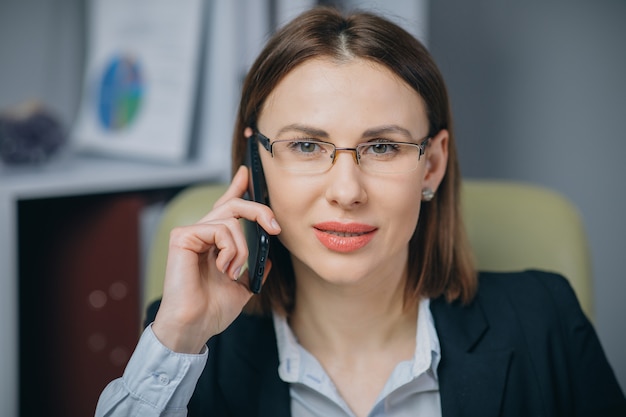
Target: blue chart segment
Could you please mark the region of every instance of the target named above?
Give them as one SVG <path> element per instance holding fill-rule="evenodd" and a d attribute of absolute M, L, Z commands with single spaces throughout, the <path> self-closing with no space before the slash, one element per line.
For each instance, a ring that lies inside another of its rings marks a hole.
<path fill-rule="evenodd" d="M 117 131 L 129 127 L 135 121 L 141 107 L 145 89 L 139 64 L 131 58 L 124 56 L 116 56 L 110 60 L 99 83 L 99 92 L 97 102 L 97 109 L 101 125 L 108 131 Z"/>

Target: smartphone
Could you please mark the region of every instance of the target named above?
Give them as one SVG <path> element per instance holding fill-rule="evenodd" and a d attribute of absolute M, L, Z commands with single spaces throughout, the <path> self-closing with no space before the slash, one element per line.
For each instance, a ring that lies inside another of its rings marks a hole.
<path fill-rule="evenodd" d="M 244 229 L 249 253 L 248 260 L 248 266 L 250 289 L 253 293 L 258 294 L 261 289 L 267 258 L 269 251 L 269 234 L 257 223 L 244 219 Z M 255 135 L 251 135 L 248 139 L 246 158 L 246 164 L 248 168 L 249 176 L 248 190 L 244 198 L 263 204 L 269 205 L 267 189 L 258 147 L 258 142 Z"/>

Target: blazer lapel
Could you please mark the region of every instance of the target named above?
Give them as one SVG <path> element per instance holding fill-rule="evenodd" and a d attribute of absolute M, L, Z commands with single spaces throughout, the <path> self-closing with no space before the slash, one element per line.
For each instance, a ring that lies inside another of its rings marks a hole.
<path fill-rule="evenodd" d="M 456 303 L 449 304 L 442 297 L 431 301 L 431 308 L 441 347 L 442 358 L 438 370 L 438 374 L 443 417 L 460 417 L 467 416 L 495 417 L 499 414 L 513 349 L 492 349 L 481 347 L 481 340 L 490 329 L 478 300 L 466 307 Z M 235 416 L 258 416 L 287 417 L 291 415 L 289 387 L 278 377 L 278 356 L 272 320 L 266 317 L 244 317 L 239 319 L 222 335 L 219 348 L 218 381 L 229 411 Z"/>
<path fill-rule="evenodd" d="M 256 416 L 288 417 L 291 413 L 290 408 L 290 397 L 288 385 L 281 380 L 278 374 L 278 356 L 272 320 L 266 317 L 249 317 L 241 317 L 223 334 L 219 349 L 220 360 L 218 374 L 218 382 L 227 404 L 227 408 L 235 416 L 249 417 Z"/>
<path fill-rule="evenodd" d="M 484 335 L 490 330 L 478 300 L 467 306 L 463 306 L 458 303 L 447 303 L 442 297 L 431 301 L 431 308 L 441 347 L 441 361 L 438 369 L 438 373 L 443 417 L 471 416 L 498 417 L 512 353 L 512 349 L 500 349 L 496 350 L 482 349 L 480 343 Z"/>

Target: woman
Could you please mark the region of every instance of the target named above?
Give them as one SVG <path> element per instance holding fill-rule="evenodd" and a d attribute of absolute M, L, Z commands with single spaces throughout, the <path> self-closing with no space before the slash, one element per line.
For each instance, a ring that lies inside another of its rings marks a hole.
<path fill-rule="evenodd" d="M 366 12 L 346 17 L 323 7 L 304 13 L 273 36 L 245 80 L 233 141 L 233 167 L 242 165 L 248 139 L 259 146 L 271 207 L 243 200 L 248 180 L 247 168 L 237 168 L 229 189 L 200 222 L 172 231 L 162 302 L 152 324 L 145 331 L 123 377 L 111 383 L 102 394 L 96 415 L 187 415 L 234 415 L 293 416 L 456 415 L 624 415 L 625 401 L 595 335 L 564 278 L 534 270 L 515 274 L 475 274 L 459 213 L 459 173 L 447 94 L 441 75 L 426 49 L 400 27 Z M 248 254 L 239 218 L 257 221 L 272 237 L 268 274 L 261 295 L 251 298 L 247 272 L 240 273 Z"/>

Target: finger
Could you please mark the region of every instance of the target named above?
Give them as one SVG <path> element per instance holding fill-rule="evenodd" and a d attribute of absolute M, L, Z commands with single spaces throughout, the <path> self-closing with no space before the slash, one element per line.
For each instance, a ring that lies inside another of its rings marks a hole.
<path fill-rule="evenodd" d="M 239 276 L 235 281 L 239 284 L 245 287 L 250 294 L 253 292 L 250 290 L 249 269 L 245 269 Z M 263 277 L 262 282 L 264 286 L 270 271 L 272 267 L 272 263 L 270 259 L 267 259 L 266 263 Z"/>
<path fill-rule="evenodd" d="M 210 245 L 213 240 L 215 265 L 219 271 L 226 274 L 232 279 L 236 279 L 240 274 L 240 272 L 248 257 L 248 249 L 242 225 L 237 219 L 231 218 L 217 224 L 207 224 L 198 226 L 206 226 L 206 231 L 198 231 L 199 235 L 207 245 Z"/>
<path fill-rule="evenodd" d="M 249 271 L 247 268 L 239 274 L 234 280 L 237 284 L 244 286 L 248 291 L 250 291 L 249 282 Z"/>
<path fill-rule="evenodd" d="M 198 257 L 204 254 L 213 255 L 216 267 L 223 272 L 230 269 L 232 274 L 237 266 L 243 264 L 247 256 L 247 248 L 238 220 L 231 219 L 230 224 L 221 223 L 213 224 L 197 224 L 189 226 L 184 226 L 173 229 L 170 235 L 169 257 L 174 265 L 187 265 L 191 267 L 196 264 Z"/>
<path fill-rule="evenodd" d="M 241 198 L 247 190 L 248 182 L 248 169 L 244 165 L 240 166 L 232 180 L 230 185 L 226 191 L 214 204 L 213 208 L 216 208 L 222 205 L 226 202 L 234 198 Z"/>
<path fill-rule="evenodd" d="M 270 234 L 275 235 L 279 234 L 281 229 L 276 220 L 273 211 L 266 205 L 238 198 L 233 198 L 213 210 L 203 217 L 198 223 L 207 223 L 222 222 L 230 218 L 239 219 L 244 218 L 257 223 Z"/>
<path fill-rule="evenodd" d="M 234 281 L 238 284 L 245 288 L 247 292 L 251 295 L 253 294 L 251 290 L 250 289 L 250 272 L 248 268 L 246 268 Z"/>
<path fill-rule="evenodd" d="M 225 250 L 220 250 L 220 251 L 216 259 L 216 265 L 220 271 L 229 275 L 232 279 L 236 279 L 240 274 L 240 272 L 248 257 L 248 249 L 245 237 L 241 223 L 237 220 L 233 218 L 226 222 L 225 224 L 229 229 L 235 246 L 230 246 Z"/>

